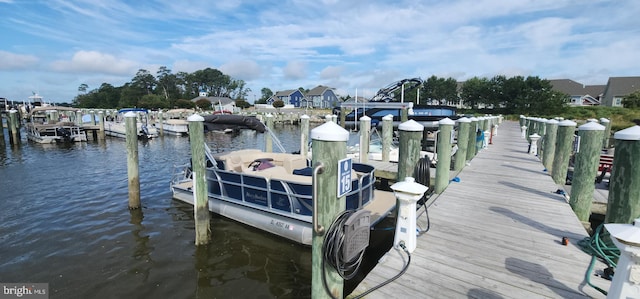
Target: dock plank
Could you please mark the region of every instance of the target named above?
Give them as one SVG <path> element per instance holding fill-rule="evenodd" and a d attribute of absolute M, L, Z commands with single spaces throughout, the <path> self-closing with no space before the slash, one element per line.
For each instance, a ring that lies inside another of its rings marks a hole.
<path fill-rule="evenodd" d="M 457 175 L 461 182 L 451 182 L 443 193 L 432 198 L 428 204 L 430 230 L 419 236 L 416 250 L 411 255 L 411 264 L 405 274 L 395 281 L 369 294 L 367 298 L 606 298 L 603 294 L 588 286 L 584 278 L 592 257 L 580 249 L 578 242 L 589 235 L 571 209 L 565 197 L 554 192 L 564 187 L 555 184 L 537 157 L 528 154 L 526 140 L 520 137 L 519 125 L 515 122 L 504 122 L 500 127 L 500 134 L 493 137 L 493 144 L 483 150 Z M 351 296 L 364 292 L 398 273 L 406 262 L 404 253 L 392 248 L 359 285 Z M 606 291 L 611 282 L 591 275 L 591 282 Z M 425 215 L 418 218 L 419 227 L 427 227 Z M 561 243 L 562 237 L 568 237 L 571 242 L 566 246 Z M 599 262 L 594 269 L 602 269 L 607 266 Z"/>

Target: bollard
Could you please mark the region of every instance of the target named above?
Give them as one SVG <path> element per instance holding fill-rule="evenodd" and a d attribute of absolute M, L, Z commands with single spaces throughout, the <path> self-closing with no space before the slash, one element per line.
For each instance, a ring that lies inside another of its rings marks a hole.
<path fill-rule="evenodd" d="M 600 118 L 600 122 L 605 128 L 603 135 L 603 141 L 602 148 L 606 149 L 610 148 L 611 128 L 611 123 L 609 119 L 605 118 Z"/>
<path fill-rule="evenodd" d="M 345 121 L 346 123 L 346 109 L 343 107 L 341 107 L 340 110 L 340 126 L 343 128 L 347 127 L 346 126 Z"/>
<path fill-rule="evenodd" d="M 454 121 L 448 118 L 445 118 L 439 121 L 439 133 L 437 146 L 438 158 L 436 166 L 435 185 L 434 191 L 438 194 L 445 190 L 449 183 L 449 179 L 451 160 L 451 151 L 452 145 L 451 143 L 453 131 Z"/>
<path fill-rule="evenodd" d="M 189 129 L 189 138 L 191 149 L 192 174 L 193 180 L 194 213 L 195 229 L 196 234 L 195 239 L 195 246 L 209 244 L 211 240 L 210 221 L 210 213 L 208 203 L 208 187 L 206 179 L 205 147 L 204 134 L 204 118 L 198 114 L 194 114 L 187 118 Z"/>
<path fill-rule="evenodd" d="M 300 155 L 307 157 L 309 150 L 308 146 L 309 144 L 309 135 L 310 121 L 310 117 L 305 114 L 300 117 L 301 127 L 300 151 Z"/>
<path fill-rule="evenodd" d="M 470 125 L 467 150 L 467 155 L 466 159 L 467 161 L 471 161 L 475 156 L 477 152 L 476 146 L 476 142 L 478 118 L 472 117 L 470 119 L 471 122 Z"/>
<path fill-rule="evenodd" d="M 401 115 L 400 116 L 401 123 L 408 121 L 408 109 L 405 107 L 403 107 L 400 111 Z"/>
<path fill-rule="evenodd" d="M 9 112 L 9 117 L 7 125 L 11 134 L 10 135 L 10 144 L 19 144 L 20 142 L 20 136 L 17 124 L 18 120 L 18 119 L 17 115 L 18 111 L 12 108 Z"/>
<path fill-rule="evenodd" d="M 565 185 L 568 169 L 569 160 L 571 155 L 574 138 L 574 132 L 576 124 L 575 122 L 568 120 L 562 120 L 558 125 L 555 153 L 551 172 L 553 180 L 556 184 Z"/>
<path fill-rule="evenodd" d="M 160 136 L 164 136 L 164 127 L 163 123 L 164 123 L 163 117 L 163 113 L 164 112 L 160 111 L 158 113 L 159 134 Z"/>
<path fill-rule="evenodd" d="M 273 128 L 273 122 L 274 117 L 272 114 L 268 113 L 266 116 L 266 126 L 268 131 L 265 135 L 265 152 L 273 152 L 273 142 L 271 134 L 269 132 L 271 132 Z"/>
<path fill-rule="evenodd" d="M 393 135 L 393 115 L 387 115 L 382 118 L 382 162 L 390 162 L 390 152 L 392 143 Z"/>
<path fill-rule="evenodd" d="M 77 110 L 75 113 L 76 117 L 75 118 L 75 124 L 78 125 L 83 125 L 82 116 L 82 110 Z"/>
<path fill-rule="evenodd" d="M 343 298 L 343 291 L 344 281 L 338 272 L 332 267 L 323 267 L 323 244 L 325 240 L 325 234 L 324 229 L 328 229 L 339 214 L 346 209 L 346 196 L 337 197 L 338 191 L 338 162 L 346 157 L 346 143 L 349 137 L 349 132 L 332 122 L 328 122 L 311 130 L 312 146 L 313 150 L 312 163 L 314 167 L 314 175 L 313 180 L 314 196 L 313 201 L 317 204 L 313 208 L 318 212 L 314 224 L 314 231 L 312 243 L 312 298 Z M 327 289 L 332 293 L 327 295 L 323 280 L 326 275 Z M 316 231 L 315 227 L 322 228 Z"/>
<path fill-rule="evenodd" d="M 129 209 L 136 209 L 140 208 L 140 191 L 139 168 L 139 164 L 137 134 L 136 113 L 132 112 L 128 112 L 124 114 L 125 120 L 126 135 L 127 157 L 128 186 L 129 202 Z"/>
<path fill-rule="evenodd" d="M 638 258 L 640 255 L 640 219 L 635 219 L 632 224 L 621 223 L 623 224 L 613 223 L 604 225 L 614 244 L 620 251 L 620 255 L 616 264 L 615 273 L 607 294 L 607 298 L 640 298 L 640 289 L 638 286 L 640 283 L 640 261 Z"/>
<path fill-rule="evenodd" d="M 520 115 L 519 120 L 519 125 L 521 129 L 525 126 L 525 121 L 526 117 L 524 115 Z M 524 138 L 524 134 L 522 137 Z"/>
<path fill-rule="evenodd" d="M 454 167 L 454 171 L 460 171 L 464 166 L 467 160 L 466 160 L 468 148 L 468 144 L 469 132 L 471 124 L 471 120 L 465 117 L 463 117 L 457 120 L 459 129 L 458 128 L 457 140 L 457 144 L 458 148 L 455 154 Z"/>
<path fill-rule="evenodd" d="M 528 153 L 536 155 L 537 153 L 537 146 L 539 139 L 540 141 L 541 136 L 536 133 L 535 133 L 528 137 L 530 141 Z"/>
<path fill-rule="evenodd" d="M 640 126 L 638 125 L 619 131 L 614 134 L 615 144 L 615 153 L 611 173 L 607 209 L 605 219 L 605 223 L 629 223 L 640 216 Z"/>
<path fill-rule="evenodd" d="M 424 126 L 413 120 L 401 123 L 398 127 L 399 133 L 399 146 L 398 171 L 396 181 L 400 181 L 401 179 L 409 176 L 413 176 L 414 169 L 420 157 L 421 143 L 422 135 L 424 130 Z"/>
<path fill-rule="evenodd" d="M 525 137 L 527 129 L 527 127 L 526 126 L 522 126 L 521 129 L 521 136 L 522 138 L 526 138 L 526 135 Z"/>
<path fill-rule="evenodd" d="M 543 147 L 542 154 L 542 164 L 549 173 L 551 173 L 551 169 L 553 166 L 553 158 L 556 153 L 556 140 L 558 136 L 558 121 L 554 119 L 549 119 L 545 125 L 545 131 Z"/>
<path fill-rule="evenodd" d="M 580 221 L 584 223 L 588 223 L 591 212 L 591 206 L 595 189 L 594 181 L 596 177 L 599 163 L 600 151 L 602 143 L 602 137 L 605 127 L 595 122 L 590 122 L 578 127 L 578 131 L 579 141 L 578 150 L 575 155 L 575 162 L 570 199 L 569 203 Z"/>
<path fill-rule="evenodd" d="M 104 121 L 105 119 L 103 110 L 98 112 L 99 124 L 99 133 L 98 137 L 100 140 L 104 140 L 106 138 L 105 125 Z"/>
<path fill-rule="evenodd" d="M 361 126 L 360 134 L 359 157 L 359 161 L 362 163 L 368 163 L 368 157 L 370 141 L 371 118 L 366 115 L 360 118 L 360 128 Z"/>

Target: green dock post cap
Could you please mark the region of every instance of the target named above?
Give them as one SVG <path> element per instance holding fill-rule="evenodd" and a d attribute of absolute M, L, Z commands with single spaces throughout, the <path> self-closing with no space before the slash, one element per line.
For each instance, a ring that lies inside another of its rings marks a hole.
<path fill-rule="evenodd" d="M 348 141 L 349 136 L 349 132 L 337 124 L 333 122 L 327 122 L 313 129 L 310 134 L 310 137 L 315 140 L 326 141 L 340 141 L 344 142 Z"/>
<path fill-rule="evenodd" d="M 194 114 L 190 116 L 187 119 L 188 122 L 200 121 L 203 122 L 204 120 L 205 119 L 201 116 L 197 114 Z"/>
<path fill-rule="evenodd" d="M 605 127 L 596 122 L 589 122 L 585 124 L 578 127 L 578 130 L 581 131 L 592 131 L 605 130 Z"/>
<path fill-rule="evenodd" d="M 471 119 L 464 117 L 460 118 L 456 121 L 459 123 L 470 123 L 471 121 Z"/>
<path fill-rule="evenodd" d="M 410 120 L 400 124 L 398 127 L 399 130 L 404 131 L 420 132 L 424 131 L 424 126 L 414 120 Z"/>
<path fill-rule="evenodd" d="M 133 117 L 137 117 L 136 113 L 135 113 L 131 111 L 127 112 L 124 115 L 124 117 L 130 118 Z"/>
<path fill-rule="evenodd" d="M 558 123 L 558 126 L 568 127 L 569 126 L 575 126 L 577 125 L 576 122 L 574 122 L 570 120 L 563 120 Z"/>
<path fill-rule="evenodd" d="M 387 120 L 385 121 L 392 121 L 393 119 L 393 115 L 391 114 L 387 114 L 389 115 L 385 115 L 382 119 L 383 121 Z"/>
<path fill-rule="evenodd" d="M 449 118 L 444 118 L 439 121 L 439 125 L 455 125 L 455 122 Z"/>
<path fill-rule="evenodd" d="M 636 141 L 640 140 L 640 126 L 636 125 L 636 126 L 631 127 L 619 131 L 614 134 L 614 139 L 621 140 L 627 140 Z"/>

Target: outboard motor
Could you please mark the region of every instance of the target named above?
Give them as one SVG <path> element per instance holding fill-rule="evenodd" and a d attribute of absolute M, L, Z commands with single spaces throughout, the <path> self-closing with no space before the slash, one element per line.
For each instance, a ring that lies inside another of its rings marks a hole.
<path fill-rule="evenodd" d="M 150 136 L 149 131 L 146 125 L 142 125 L 141 128 L 139 136 L 138 134 L 139 139 L 146 140 L 150 139 Z"/>
<path fill-rule="evenodd" d="M 56 130 L 56 134 L 61 137 L 64 142 L 70 142 L 71 140 L 71 132 L 69 129 L 65 128 L 57 128 Z"/>

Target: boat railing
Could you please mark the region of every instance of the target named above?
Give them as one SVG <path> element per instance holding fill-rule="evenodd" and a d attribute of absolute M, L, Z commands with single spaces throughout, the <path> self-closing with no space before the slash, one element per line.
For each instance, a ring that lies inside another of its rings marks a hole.
<path fill-rule="evenodd" d="M 265 125 L 265 130 L 272 138 L 273 144 L 275 144 L 282 153 L 286 153 L 286 150 L 279 139 L 275 134 L 269 127 L 270 126 Z"/>

